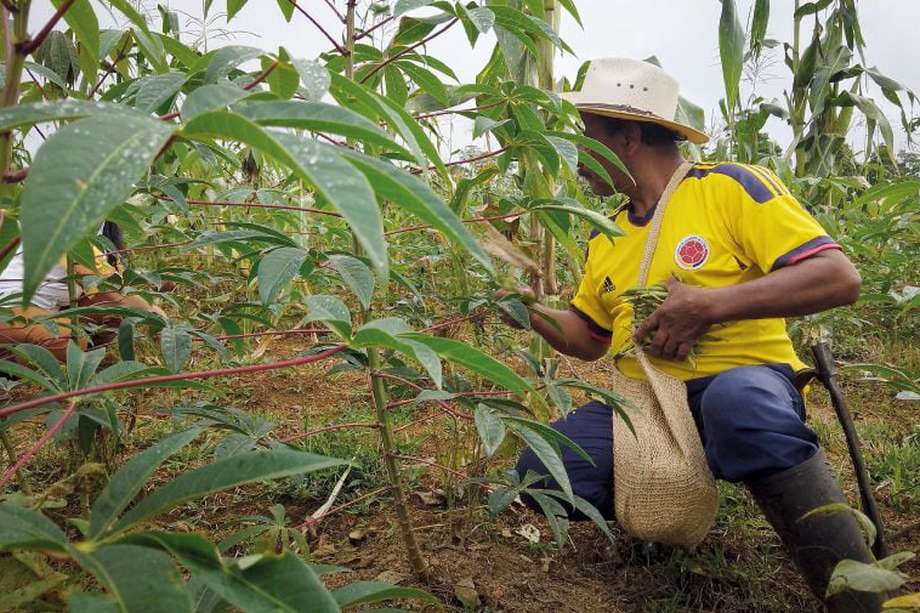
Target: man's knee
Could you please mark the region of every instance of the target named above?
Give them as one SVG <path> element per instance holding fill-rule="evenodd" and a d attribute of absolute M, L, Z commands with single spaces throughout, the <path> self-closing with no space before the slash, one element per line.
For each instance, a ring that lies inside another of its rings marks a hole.
<path fill-rule="evenodd" d="M 756 366 L 735 368 L 716 376 L 703 393 L 701 405 L 701 415 L 707 440 L 712 438 L 730 440 L 750 429 L 752 419 L 756 420 L 760 411 L 783 408 L 794 415 L 796 399 L 792 395 L 793 391 L 788 383 L 781 380 L 782 375 L 766 367 Z"/>
<path fill-rule="evenodd" d="M 815 433 L 804 423 L 802 400 L 791 380 L 778 371 L 765 366 L 734 368 L 717 376 L 703 393 L 700 410 L 707 459 L 716 477 L 732 481 L 743 480 L 755 475 L 791 467 L 813 455 L 817 448 Z"/>

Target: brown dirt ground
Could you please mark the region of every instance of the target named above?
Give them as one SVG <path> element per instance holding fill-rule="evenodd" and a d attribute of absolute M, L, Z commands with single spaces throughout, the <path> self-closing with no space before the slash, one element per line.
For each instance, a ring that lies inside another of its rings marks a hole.
<path fill-rule="evenodd" d="M 548 544 L 531 545 L 515 532 L 523 523 L 536 525 L 547 542 L 551 533 L 542 517 L 519 507 L 499 518 L 497 524 L 480 523 L 462 545 L 453 538 L 445 509 L 428 507 L 417 496 L 411 496 L 411 512 L 431 575 L 427 581 L 414 581 L 395 530 L 395 518 L 388 504 L 374 506 L 376 514 L 361 516 L 343 514 L 325 522 L 314 535 L 314 557 L 318 562 L 342 565 L 354 571 L 331 579 L 332 585 L 360 579 L 375 579 L 423 587 L 442 597 L 455 610 L 464 610 L 454 593 L 457 583 L 473 584 L 482 611 L 641 611 L 666 610 L 737 611 L 810 611 L 818 610 L 765 521 L 754 528 L 754 544 L 749 529 L 739 534 L 719 525 L 694 554 L 647 547 L 619 534 L 614 546 L 592 525 L 572 524 L 568 545 L 560 551 Z M 263 373 L 244 384 L 252 390 L 252 405 L 269 410 L 275 418 L 288 414 L 283 430 L 302 431 L 305 414 L 312 427 L 336 421 L 342 406 L 367 400 L 363 376 L 347 374 L 329 382 L 321 365 L 299 369 L 294 373 Z M 879 389 L 849 387 L 847 391 L 858 423 L 881 419 L 906 429 L 916 423 L 916 416 L 905 410 L 894 412 L 890 403 L 874 408 Z M 563 370 L 601 385 L 610 366 L 602 361 L 590 364 L 563 359 Z M 828 450 L 853 501 L 858 499 L 844 446 L 837 440 Z M 882 490 L 878 494 L 888 534 L 902 532 L 917 520 L 894 511 Z M 437 428 L 423 425 L 412 429 L 427 436 L 419 455 L 435 458 L 447 441 Z M 836 419 L 825 393 L 816 391 L 810 399 L 811 419 L 834 424 Z M 893 551 L 920 549 L 920 530 L 906 532 L 890 544 Z M 773 557 L 768 575 L 748 576 L 764 567 L 757 546 L 767 542 Z M 296 341 L 276 343 L 272 351 L 285 356 L 291 354 Z M 770 603 L 765 605 L 751 589 L 749 581 L 759 582 L 760 594 L 772 592 Z M 292 378 L 307 395 L 284 391 Z M 357 527 L 363 534 L 359 542 L 348 538 L 349 533 Z M 302 516 L 313 509 L 289 509 L 292 517 Z M 915 562 L 904 569 L 916 577 L 920 565 Z M 431 474 L 424 479 L 428 487 L 437 487 Z M 714 559 L 722 560 L 721 566 L 708 563 Z"/>
<path fill-rule="evenodd" d="M 592 524 L 572 524 L 568 544 L 559 551 L 549 543 L 551 531 L 543 518 L 518 506 L 491 523 L 482 514 L 462 544 L 453 535 L 451 513 L 438 506 L 428 506 L 413 494 L 409 507 L 430 572 L 428 580 L 413 579 L 395 528 L 394 515 L 387 501 L 375 501 L 365 515 L 341 513 L 321 524 L 311 536 L 314 562 L 344 565 L 353 572 L 329 577 L 331 587 L 363 578 L 422 587 L 440 596 L 455 611 L 465 610 L 456 596 L 457 583 L 470 584 L 481 602 L 476 610 L 492 612 L 543 611 L 601 612 L 680 611 L 814 611 L 818 610 L 765 522 L 745 515 L 743 531 L 719 524 L 694 553 L 642 545 L 617 532 L 614 545 Z M 367 404 L 366 382 L 362 374 L 344 373 L 331 380 L 325 375 L 327 365 L 317 364 L 288 370 L 259 373 L 245 380 L 221 383 L 228 390 L 227 404 L 268 414 L 280 424 L 275 434 L 281 438 L 338 421 L 349 407 Z M 293 521 L 305 517 L 322 502 L 267 499 L 258 492 L 240 491 L 210 497 L 195 509 L 194 516 L 176 524 L 221 535 L 239 516 L 264 513 L 270 504 L 282 502 Z M 915 427 L 918 421 L 909 403 L 879 403 L 878 398 L 891 393 L 876 385 L 848 385 L 847 391 L 858 425 L 880 420 L 898 429 Z M 902 534 L 890 543 L 893 551 L 920 550 L 920 529 L 914 530 L 918 519 L 893 510 L 884 488 L 877 492 L 888 534 Z M 436 458 L 449 440 L 436 421 L 407 430 L 402 436 L 425 435 L 419 456 Z M 610 365 L 603 362 L 588 364 L 563 359 L 563 371 L 602 385 Z M 854 482 L 841 441 L 833 441 L 828 450 L 852 499 L 856 501 Z M 811 400 L 811 419 L 833 424 L 836 420 L 824 393 L 816 393 Z M 296 354 L 307 344 L 294 338 L 272 341 L 269 352 L 281 358 Z M 176 392 L 151 390 L 139 393 L 138 404 L 147 407 L 164 406 L 155 400 Z M 524 524 L 537 526 L 544 538 L 533 546 L 515 532 Z M 914 561 L 904 569 L 915 578 L 912 587 L 919 590 L 920 563 Z M 422 478 L 421 487 L 430 491 L 440 484 L 431 470 Z M 348 537 L 357 527 L 362 534 L 357 540 Z M 765 549 L 771 557 L 764 563 Z"/>

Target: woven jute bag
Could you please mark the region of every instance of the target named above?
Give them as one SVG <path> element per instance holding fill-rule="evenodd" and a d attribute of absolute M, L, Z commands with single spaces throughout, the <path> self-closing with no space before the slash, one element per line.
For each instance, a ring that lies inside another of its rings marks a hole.
<path fill-rule="evenodd" d="M 613 419 L 614 461 L 614 501 L 617 520 L 630 536 L 646 541 L 685 546 L 697 545 L 713 526 L 719 499 L 715 481 L 708 466 L 701 441 L 688 405 L 686 385 L 682 381 L 655 368 L 637 342 L 635 353 L 647 380 L 631 379 L 614 370 L 611 386 L 632 405 L 633 410 L 627 409 L 635 435 L 621 418 Z M 651 222 L 637 287 L 646 285 L 667 203 L 692 165 L 686 161 L 675 171 L 659 201 Z"/>

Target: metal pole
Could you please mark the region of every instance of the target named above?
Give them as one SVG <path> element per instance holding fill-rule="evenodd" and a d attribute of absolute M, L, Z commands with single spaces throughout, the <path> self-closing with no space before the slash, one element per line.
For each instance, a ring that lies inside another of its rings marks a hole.
<path fill-rule="evenodd" d="M 871 487 L 868 474 L 860 450 L 860 443 L 848 407 L 836 381 L 834 361 L 829 346 L 823 342 L 818 342 L 812 347 L 817 377 L 828 391 L 834 408 L 842 427 L 858 484 L 863 512 L 867 515 L 876 527 L 876 540 L 872 547 L 877 560 L 888 556 L 888 548 L 884 534 L 884 528 Z"/>

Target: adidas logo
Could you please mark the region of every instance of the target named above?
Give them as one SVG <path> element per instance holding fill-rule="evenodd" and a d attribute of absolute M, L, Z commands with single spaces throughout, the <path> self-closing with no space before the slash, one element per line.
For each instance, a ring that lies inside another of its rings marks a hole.
<path fill-rule="evenodd" d="M 603 293 L 607 293 L 611 292 L 615 290 L 615 285 L 612 281 L 609 276 L 606 276 L 603 285 Z"/>

